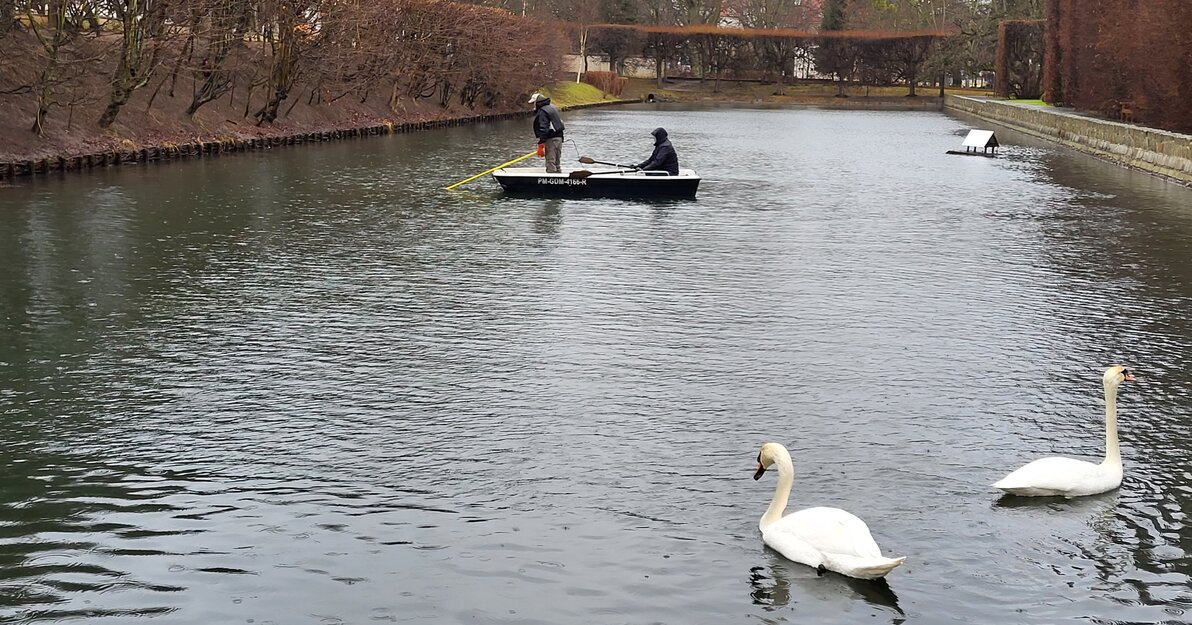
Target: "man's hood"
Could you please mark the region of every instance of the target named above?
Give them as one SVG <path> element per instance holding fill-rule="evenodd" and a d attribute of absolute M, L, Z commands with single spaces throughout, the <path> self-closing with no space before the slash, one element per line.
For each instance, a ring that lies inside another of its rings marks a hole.
<path fill-rule="evenodd" d="M 667 131 L 663 128 L 660 127 L 653 130 L 651 134 L 655 137 L 655 146 L 667 140 L 668 136 Z"/>

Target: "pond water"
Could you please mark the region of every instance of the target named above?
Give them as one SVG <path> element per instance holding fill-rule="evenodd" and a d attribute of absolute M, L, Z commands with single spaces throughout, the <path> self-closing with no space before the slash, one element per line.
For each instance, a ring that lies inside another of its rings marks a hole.
<path fill-rule="evenodd" d="M 506 199 L 487 177 L 449 194 L 442 187 L 534 148 L 528 120 L 24 182 L 0 194 L 0 620 L 17 622 L 322 623 L 932 623 L 1185 622 L 1192 603 L 1192 536 L 1183 526 L 1192 505 L 1192 191 L 1003 130 L 1000 159 L 947 156 L 976 122 L 946 114 L 658 106 L 568 112 L 565 159 L 644 160 L 652 128 L 666 126 L 683 162 L 705 176 L 696 201 Z M 797 474 L 791 507 L 842 506 L 866 520 L 885 553 L 908 558 L 884 583 L 858 582 L 788 562 L 763 546 L 756 524 L 774 491 L 774 476 L 751 480 L 759 445 L 777 441 L 791 449 Z M 1052 453 L 1094 459 L 1104 452 L 1100 372 L 1114 362 L 1129 365 L 1138 377 L 1117 398 L 1126 478 L 1116 492 L 1073 500 L 1003 498 L 988 485 L 1029 460 Z"/>

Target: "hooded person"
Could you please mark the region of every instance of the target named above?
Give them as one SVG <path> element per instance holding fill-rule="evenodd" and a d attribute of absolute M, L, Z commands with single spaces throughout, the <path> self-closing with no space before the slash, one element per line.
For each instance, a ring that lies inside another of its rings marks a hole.
<path fill-rule="evenodd" d="M 557 108 L 551 104 L 550 98 L 540 93 L 536 92 L 530 96 L 529 103 L 535 104 L 536 110 L 533 125 L 534 133 L 539 143 L 543 145 L 542 153 L 546 162 L 546 172 L 551 173 L 557 173 L 561 172 L 560 162 L 564 130 L 564 126 Z"/>
<path fill-rule="evenodd" d="M 679 165 L 676 151 L 669 140 L 667 131 L 660 127 L 651 132 L 655 140 L 653 152 L 650 158 L 638 165 L 638 169 L 650 171 L 666 171 L 671 175 L 679 175 Z"/>

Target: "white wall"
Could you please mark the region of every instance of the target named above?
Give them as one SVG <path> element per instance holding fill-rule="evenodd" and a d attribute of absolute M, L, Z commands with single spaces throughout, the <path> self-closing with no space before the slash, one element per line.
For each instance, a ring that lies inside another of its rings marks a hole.
<path fill-rule="evenodd" d="M 653 78 L 655 74 L 655 63 L 653 58 L 631 57 L 625 61 L 622 75 L 626 77 L 639 78 Z M 588 71 L 611 71 L 606 57 L 602 55 L 588 55 Z M 565 71 L 572 72 L 582 71 L 582 57 L 577 54 L 566 54 L 563 60 L 563 67 Z"/>
<path fill-rule="evenodd" d="M 582 57 L 577 54 L 565 54 L 563 61 L 563 70 L 571 72 L 583 71 Z M 588 55 L 588 71 L 609 71 L 609 63 L 603 56 L 595 55 Z"/>
<path fill-rule="evenodd" d="M 655 60 L 651 58 L 631 57 L 625 60 L 623 75 L 627 77 L 636 78 L 654 78 L 656 74 L 655 68 L 656 68 Z"/>

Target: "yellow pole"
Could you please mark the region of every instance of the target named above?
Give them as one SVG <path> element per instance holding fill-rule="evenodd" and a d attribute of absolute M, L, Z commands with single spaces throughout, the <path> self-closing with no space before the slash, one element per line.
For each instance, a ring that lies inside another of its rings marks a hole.
<path fill-rule="evenodd" d="M 537 154 L 536 150 L 502 164 L 487 170 L 461 181 L 446 187 L 446 190 L 452 190 L 456 187 L 471 181 L 484 175 L 516 163 Z"/>

